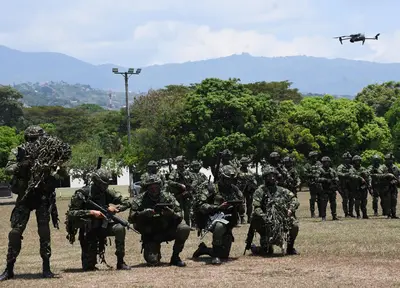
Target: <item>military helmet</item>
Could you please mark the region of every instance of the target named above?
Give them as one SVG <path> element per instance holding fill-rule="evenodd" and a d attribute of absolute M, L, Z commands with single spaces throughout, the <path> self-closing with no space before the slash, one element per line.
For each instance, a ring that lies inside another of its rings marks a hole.
<path fill-rule="evenodd" d="M 222 151 L 221 154 L 222 157 L 231 157 L 233 156 L 232 152 L 228 149 L 226 149 Z"/>
<path fill-rule="evenodd" d="M 326 156 L 324 156 L 323 158 L 322 156 L 321 162 L 331 162 L 331 161 L 330 157 Z"/>
<path fill-rule="evenodd" d="M 394 155 L 391 153 L 389 153 L 385 155 L 385 159 L 388 160 L 394 160 Z"/>
<path fill-rule="evenodd" d="M 25 129 L 24 134 L 25 139 L 34 139 L 44 135 L 44 129 L 39 126 L 35 125 L 31 125 Z"/>
<path fill-rule="evenodd" d="M 237 174 L 237 173 L 236 169 L 233 166 L 229 165 L 226 165 L 222 167 L 220 171 L 221 173 L 220 175 L 224 178 L 232 179 L 236 178 Z"/>
<path fill-rule="evenodd" d="M 262 171 L 262 175 L 265 176 L 270 175 L 268 174 L 273 174 L 277 175 L 279 174 L 278 170 L 274 167 L 270 165 L 266 165 L 268 166 L 263 167 Z"/>
<path fill-rule="evenodd" d="M 291 157 L 287 156 L 285 157 L 284 157 L 282 161 L 288 163 L 293 161 L 293 159 Z"/>
<path fill-rule="evenodd" d="M 313 151 L 309 152 L 308 156 L 309 158 L 313 157 L 318 156 L 319 153 L 316 151 Z"/>
<path fill-rule="evenodd" d="M 247 157 L 242 157 L 239 162 L 241 163 L 239 164 L 247 164 L 251 163 L 251 159 Z"/>
<path fill-rule="evenodd" d="M 184 156 L 180 155 L 181 156 L 177 156 L 175 159 L 175 162 L 184 162 L 185 160 Z"/>
<path fill-rule="evenodd" d="M 343 159 L 352 159 L 352 155 L 348 152 L 345 152 L 342 156 Z"/>
<path fill-rule="evenodd" d="M 278 152 L 274 151 L 275 152 L 270 153 L 269 157 L 272 158 L 279 158 L 280 156 Z"/>
<path fill-rule="evenodd" d="M 361 161 L 362 160 L 361 156 L 357 155 L 355 155 L 354 157 L 353 155 L 352 161 Z"/>
<path fill-rule="evenodd" d="M 157 184 L 161 185 L 162 183 L 162 182 L 161 178 L 157 175 L 151 175 L 145 179 L 144 183 L 141 183 L 143 187 L 145 187 L 149 186 L 153 184 Z"/>
<path fill-rule="evenodd" d="M 158 163 L 156 161 L 152 160 L 150 160 L 147 165 L 147 167 L 158 167 Z"/>
<path fill-rule="evenodd" d="M 193 167 L 201 167 L 202 165 L 200 161 L 196 160 L 195 160 L 191 162 L 190 166 Z"/>
<path fill-rule="evenodd" d="M 382 158 L 378 155 L 376 154 L 372 156 L 372 160 L 375 161 L 380 161 L 381 159 Z"/>
<path fill-rule="evenodd" d="M 112 179 L 112 175 L 110 171 L 106 169 L 102 168 L 98 169 L 92 174 L 92 181 L 95 183 L 103 184 L 104 185 L 108 185 L 109 183 Z"/>

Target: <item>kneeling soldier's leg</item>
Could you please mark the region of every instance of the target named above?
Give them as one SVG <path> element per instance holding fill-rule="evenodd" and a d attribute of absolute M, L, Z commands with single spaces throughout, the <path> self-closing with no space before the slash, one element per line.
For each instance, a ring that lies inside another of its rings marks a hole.
<path fill-rule="evenodd" d="M 115 223 L 109 225 L 107 233 L 108 236 L 115 236 L 115 242 L 116 250 L 115 254 L 117 257 L 117 269 L 122 270 L 130 270 L 131 268 L 124 262 L 125 252 L 125 241 L 126 231 L 124 227 L 120 224 L 115 224 Z"/>
<path fill-rule="evenodd" d="M 183 249 L 185 243 L 189 236 L 191 230 L 189 226 L 183 223 L 181 223 L 177 226 L 176 230 L 176 234 L 175 241 L 173 248 L 173 252 L 170 263 L 172 265 L 182 267 L 187 265 L 180 259 L 179 255 Z"/>

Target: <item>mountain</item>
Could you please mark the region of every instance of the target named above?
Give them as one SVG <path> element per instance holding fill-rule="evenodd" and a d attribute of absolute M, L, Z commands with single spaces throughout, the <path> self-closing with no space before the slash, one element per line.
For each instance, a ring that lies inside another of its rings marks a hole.
<path fill-rule="evenodd" d="M 332 59 L 304 56 L 276 57 L 272 58 L 264 57 L 255 57 L 243 52 L 243 54 L 207 60 L 174 64 L 156 65 L 142 68 L 141 74 L 130 78 L 130 90 L 137 92 L 144 92 L 151 88 L 156 89 L 172 84 L 184 84 L 197 83 L 205 78 L 214 77 L 223 79 L 234 78 L 240 78 L 243 83 L 262 81 L 277 81 L 288 80 L 293 82 L 293 87 L 297 88 L 303 93 L 309 93 L 341 95 L 354 95 L 369 84 L 400 79 L 400 63 L 393 63 L 389 64 L 341 59 Z M 123 91 L 124 86 L 122 77 L 111 72 L 112 64 L 94 65 L 60 53 L 40 52 L 23 52 L 0 45 L 0 85 L 13 84 L 28 82 L 44 82 L 48 81 L 86 84 L 96 89 Z"/>

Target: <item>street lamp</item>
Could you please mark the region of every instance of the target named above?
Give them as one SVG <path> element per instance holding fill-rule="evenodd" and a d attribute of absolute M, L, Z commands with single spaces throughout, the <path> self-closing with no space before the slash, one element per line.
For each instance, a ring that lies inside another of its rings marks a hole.
<path fill-rule="evenodd" d="M 128 95 L 129 91 L 128 90 L 128 80 L 131 75 L 136 75 L 140 74 L 142 69 L 140 68 L 136 69 L 136 72 L 134 68 L 129 68 L 127 72 L 119 72 L 119 68 L 112 68 L 112 72 L 115 74 L 119 74 L 123 76 L 124 77 L 125 85 L 125 93 L 127 121 L 127 127 L 128 145 L 132 144 L 131 143 L 131 138 L 130 119 L 129 100 Z M 131 178 L 132 178 L 131 167 L 127 167 L 129 168 L 129 185 L 130 189 L 132 189 L 131 184 L 132 183 Z"/>

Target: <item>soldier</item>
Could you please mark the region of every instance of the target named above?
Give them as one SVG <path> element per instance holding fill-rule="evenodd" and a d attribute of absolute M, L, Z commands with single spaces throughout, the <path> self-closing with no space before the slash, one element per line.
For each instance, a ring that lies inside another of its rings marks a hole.
<path fill-rule="evenodd" d="M 355 155 L 352 160 L 353 161 L 354 173 L 351 178 L 353 180 L 352 182 L 356 185 L 353 185 L 352 190 L 354 193 L 355 203 L 355 208 L 356 214 L 358 219 L 360 219 L 360 207 L 361 209 L 363 219 L 368 219 L 367 210 L 367 204 L 368 192 L 372 192 L 371 189 L 371 184 L 372 180 L 370 175 L 367 169 L 361 166 L 361 162 L 362 158 L 358 155 Z"/>
<path fill-rule="evenodd" d="M 389 154 L 385 155 L 385 163 L 383 166 L 383 171 L 386 175 L 386 179 L 384 189 L 384 202 L 386 214 L 388 218 L 397 219 L 396 211 L 398 191 L 398 187 L 400 182 L 400 169 L 394 165 L 394 158 L 393 154 Z"/>
<path fill-rule="evenodd" d="M 342 155 L 344 163 L 339 165 L 337 168 L 337 173 L 339 178 L 340 188 L 339 192 L 340 192 L 342 199 L 342 206 L 345 217 L 355 217 L 353 213 L 354 201 L 354 196 L 352 192 L 351 179 L 351 175 L 355 172 L 351 164 L 352 158 L 351 153 L 347 152 Z"/>
<path fill-rule="evenodd" d="M 278 152 L 272 152 L 269 156 L 269 164 L 275 168 L 278 172 L 279 173 L 278 178 L 278 186 L 280 186 L 288 189 L 289 188 L 289 183 L 293 181 L 290 176 L 286 168 L 280 162 L 280 156 Z"/>
<path fill-rule="evenodd" d="M 152 175 L 157 175 L 162 181 L 162 185 L 164 186 L 166 182 L 165 176 L 162 174 L 158 168 L 158 165 L 156 161 L 152 160 L 148 162 L 147 167 L 147 172 L 143 173 L 141 176 L 141 183 L 144 182 L 142 183 L 146 182 L 146 179 Z M 145 189 L 141 188 L 139 193 L 143 193 Z"/>
<path fill-rule="evenodd" d="M 310 191 L 310 200 L 309 198 L 311 217 L 314 218 L 315 216 L 315 205 L 317 202 L 318 217 L 321 217 L 321 210 L 320 208 L 321 204 L 321 200 L 322 186 L 318 183 L 317 179 L 321 171 L 322 164 L 318 159 L 318 152 L 312 151 L 308 154 L 309 162 L 305 166 L 305 179 Z"/>
<path fill-rule="evenodd" d="M 338 220 L 336 210 L 337 206 L 336 199 L 336 193 L 339 186 L 339 180 L 336 171 L 331 167 L 331 159 L 325 155 L 321 160 L 323 166 L 322 167 L 321 173 L 318 178 L 318 182 L 322 184 L 321 203 L 321 213 L 322 221 L 326 221 L 326 214 L 327 204 L 329 200 L 332 216 L 332 220 Z"/>
<path fill-rule="evenodd" d="M 297 198 L 297 192 L 301 184 L 301 182 L 299 174 L 295 166 L 294 167 L 294 162 L 293 158 L 287 156 L 283 159 L 283 163 L 290 177 L 289 179 L 291 180 L 289 184 L 288 182 L 289 188 L 288 188 Z"/>
<path fill-rule="evenodd" d="M 187 225 L 191 226 L 190 219 L 190 214 L 192 202 L 193 194 L 192 196 L 193 190 L 192 183 L 193 181 L 191 173 L 185 169 L 185 160 L 183 156 L 178 156 L 175 160 L 177 167 L 176 169 L 172 170 L 168 178 L 167 185 L 168 183 L 168 192 L 171 192 L 178 201 L 183 212 L 183 217 Z"/>
<path fill-rule="evenodd" d="M 98 269 L 94 266 L 97 264 L 97 254 L 105 264 L 104 254 L 105 250 L 106 238 L 110 236 L 114 236 L 116 249 L 115 255 L 117 256 L 117 270 L 129 270 L 132 268 L 124 262 L 125 250 L 125 240 L 126 230 L 122 225 L 106 220 L 105 215 L 85 201 L 88 199 L 105 208 L 111 213 L 115 214 L 126 210 L 130 207 L 129 198 L 124 198 L 121 194 L 114 190 L 108 188 L 112 176 L 110 171 L 100 168 L 91 175 L 91 184 L 75 191 L 71 199 L 67 213 L 67 228 L 68 238 L 71 244 L 74 243 L 76 233 L 79 228 L 79 239 L 81 247 L 81 253 L 82 269 L 85 271 L 93 271 Z"/>
<path fill-rule="evenodd" d="M 251 224 L 254 230 L 260 234 L 260 247 L 253 246 L 252 249 L 253 254 L 260 254 L 262 255 L 273 254 L 272 242 L 270 244 L 270 231 L 267 230 L 270 224 L 268 220 L 270 205 L 272 202 L 276 205 L 283 206 L 287 213 L 289 225 L 288 230 L 289 236 L 287 249 L 286 253 L 290 255 L 296 255 L 298 253 L 294 247 L 295 240 L 298 234 L 299 228 L 297 221 L 294 216 L 295 212 L 299 206 L 299 202 L 296 196 L 289 190 L 277 185 L 277 178 L 279 173 L 273 166 L 266 166 L 263 170 L 264 184 L 257 188 L 255 192 L 253 204 L 254 208 Z"/>
<path fill-rule="evenodd" d="M 192 182 L 193 186 L 194 187 L 198 185 L 199 185 L 208 180 L 206 175 L 202 172 L 200 172 L 202 165 L 200 161 L 195 160 L 191 163 L 190 167 L 190 171 L 192 174 L 193 184 Z"/>
<path fill-rule="evenodd" d="M 213 223 L 212 230 L 213 235 L 212 248 L 208 248 L 203 241 L 199 246 L 198 249 L 194 252 L 193 257 L 195 259 L 203 255 L 208 255 L 212 257 L 212 261 L 211 263 L 216 265 L 221 264 L 221 259 L 228 259 L 230 252 L 233 239 L 232 229 L 237 225 L 239 219 L 237 207 L 233 207 L 226 201 L 235 201 L 244 199 L 242 193 L 236 185 L 237 179 L 236 169 L 228 164 L 222 167 L 218 184 L 210 189 L 205 184 L 196 201 L 194 208 L 198 229 L 202 230 L 206 227 L 207 223 L 212 216 L 221 211 L 231 215 L 230 217 Z"/>
<path fill-rule="evenodd" d="M 248 169 L 248 165 L 252 162 L 248 157 L 243 157 L 239 160 L 241 165 L 238 176 L 238 187 L 243 193 L 246 206 L 247 223 L 251 223 L 251 217 L 253 208 L 252 204 L 253 200 L 253 194 L 257 187 L 257 182 L 254 174 Z M 240 215 L 241 219 L 241 224 L 244 224 L 244 215 Z"/>
<path fill-rule="evenodd" d="M 55 189 L 54 178 L 58 175 L 47 173 L 44 177 L 38 187 L 33 189 L 29 195 L 27 194 L 28 185 L 31 175 L 31 170 L 36 159 L 30 159 L 29 156 L 20 158 L 18 151 L 26 151 L 27 146 L 35 142 L 45 135 L 44 130 L 38 126 L 30 126 L 24 131 L 24 136 L 26 143 L 11 151 L 5 171 L 9 175 L 13 175 L 12 186 L 11 185 L 12 192 L 18 195 L 15 206 L 10 216 L 11 226 L 11 230 L 8 237 L 8 250 L 6 258 L 6 269 L 0 276 L 0 281 L 10 279 L 14 277 L 14 265 L 21 249 L 23 234 L 29 219 L 31 211 L 36 210 L 36 217 L 40 242 L 40 253 L 43 263 L 43 272 L 42 276 L 45 278 L 50 278 L 55 277 L 50 268 L 51 246 L 51 237 L 49 225 L 50 217 L 51 197 L 53 197 Z M 61 169 L 57 172 L 62 177 L 62 172 L 66 172 Z"/>
<path fill-rule="evenodd" d="M 181 212 L 179 204 L 172 194 L 168 193 L 161 185 L 161 180 L 157 175 L 153 175 L 145 180 L 147 181 L 143 185 L 145 192 L 137 196 L 133 199 L 128 221 L 133 224 L 136 230 L 141 233 L 145 260 L 149 265 L 154 266 L 159 265 L 161 257 L 161 242 L 176 240 L 173 246 L 173 253 L 170 261 L 170 265 L 181 267 L 187 266 L 181 259 L 179 255 L 183 249 L 184 245 L 190 234 L 190 228 L 182 222 Z M 158 211 L 157 204 L 164 205 Z"/>
<path fill-rule="evenodd" d="M 232 152 L 228 149 L 226 149 L 222 151 L 221 156 L 221 162 L 223 166 L 225 165 L 229 165 L 233 164 L 230 162 L 233 160 L 233 156 Z"/>
<path fill-rule="evenodd" d="M 368 171 L 371 177 L 372 181 L 372 191 L 373 195 L 372 196 L 373 200 L 372 204 L 374 213 L 374 216 L 378 216 L 378 203 L 379 197 L 381 200 L 380 204 L 384 216 L 386 216 L 385 214 L 383 194 L 384 190 L 383 187 L 383 183 L 385 175 L 383 170 L 383 166 L 380 163 L 381 159 L 379 155 L 374 155 L 372 158 L 372 163 L 373 164 L 368 167 Z"/>

